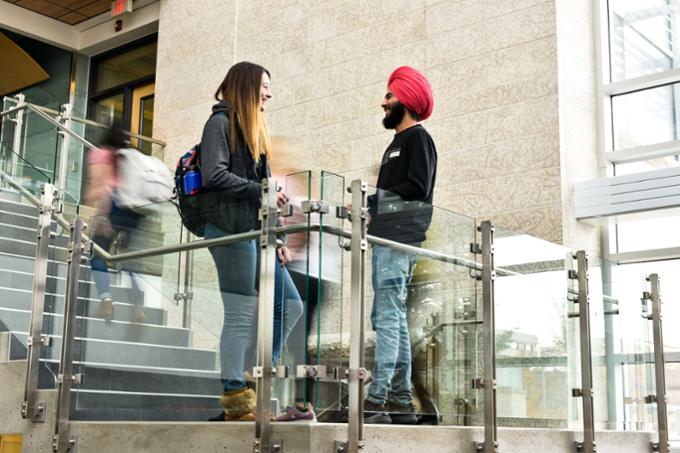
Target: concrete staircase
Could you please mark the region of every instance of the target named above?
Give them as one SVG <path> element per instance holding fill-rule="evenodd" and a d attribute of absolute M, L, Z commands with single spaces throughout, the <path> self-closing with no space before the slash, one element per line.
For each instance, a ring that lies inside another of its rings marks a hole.
<path fill-rule="evenodd" d="M 127 303 L 131 290 L 114 281 L 112 288 L 114 304 L 114 319 L 109 322 L 94 317 L 100 304 L 88 265 L 82 265 L 78 295 L 75 355 L 75 373 L 83 373 L 83 383 L 73 389 L 71 418 L 75 420 L 141 420 L 154 421 L 177 420 L 195 421 L 206 420 L 220 411 L 217 398 L 221 391 L 216 351 L 191 348 L 191 331 L 167 325 L 167 313 L 161 309 L 144 307 L 145 323 L 133 323 L 133 306 Z M 37 223 L 37 208 L 21 202 L 17 194 L 3 190 L 0 194 L 0 332 L 5 332 L 9 360 L 21 360 L 27 357 L 26 341 L 29 329 Z M 51 346 L 43 349 L 40 374 L 40 387 L 46 389 L 55 388 L 60 354 L 66 270 L 67 238 L 65 234 L 55 237 L 50 246 L 43 332 L 52 338 Z M 142 268 L 151 274 L 160 275 L 158 267 L 148 263 Z"/>

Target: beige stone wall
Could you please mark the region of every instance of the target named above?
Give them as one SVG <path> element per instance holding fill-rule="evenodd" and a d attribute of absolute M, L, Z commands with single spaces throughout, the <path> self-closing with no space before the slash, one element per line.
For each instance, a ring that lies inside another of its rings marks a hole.
<path fill-rule="evenodd" d="M 274 95 L 268 114 L 271 133 L 289 142 L 285 156 L 300 168 L 327 169 L 353 177 L 376 178 L 378 162 L 392 134 L 382 128 L 380 104 L 387 77 L 396 66 L 406 64 L 421 68 L 433 82 L 436 106 L 432 118 L 424 123 L 435 139 L 440 157 L 435 204 L 467 215 L 493 219 L 510 228 L 559 242 L 563 240 L 563 175 L 560 158 L 562 114 L 573 114 L 559 102 L 556 4 L 554 0 L 415 0 L 379 1 L 341 0 L 221 1 L 213 0 L 194 8 L 191 1 L 163 0 L 161 6 L 155 134 L 168 141 L 169 161 L 198 139 L 210 105 L 212 93 L 232 61 L 251 60 L 270 68 Z"/>

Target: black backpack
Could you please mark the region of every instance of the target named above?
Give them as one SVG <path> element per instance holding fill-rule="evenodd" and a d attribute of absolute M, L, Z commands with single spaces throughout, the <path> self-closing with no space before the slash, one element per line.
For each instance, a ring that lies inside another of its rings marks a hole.
<path fill-rule="evenodd" d="M 183 224 L 194 236 L 204 237 L 204 229 L 207 222 L 205 211 L 202 183 L 200 164 L 200 144 L 197 144 L 183 155 L 178 161 L 175 173 L 175 188 L 174 190 L 177 201 L 176 205 Z"/>

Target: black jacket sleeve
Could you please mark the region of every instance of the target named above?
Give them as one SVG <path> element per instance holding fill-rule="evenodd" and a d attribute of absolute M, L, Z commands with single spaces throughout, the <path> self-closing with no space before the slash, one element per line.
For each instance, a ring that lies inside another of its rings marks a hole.
<path fill-rule="evenodd" d="M 231 197 L 250 200 L 259 200 L 261 195 L 261 184 L 250 181 L 231 172 L 230 168 L 231 156 L 229 147 L 228 118 L 225 114 L 215 114 L 210 117 L 204 128 L 201 141 L 201 168 L 204 187 L 211 191 L 220 191 Z"/>
<path fill-rule="evenodd" d="M 423 131 L 423 133 L 416 134 L 408 140 L 408 161 L 407 180 L 402 183 L 385 189 L 396 194 L 406 201 L 421 200 L 431 193 L 434 180 L 434 175 L 436 170 L 437 158 L 435 147 L 429 135 Z"/>

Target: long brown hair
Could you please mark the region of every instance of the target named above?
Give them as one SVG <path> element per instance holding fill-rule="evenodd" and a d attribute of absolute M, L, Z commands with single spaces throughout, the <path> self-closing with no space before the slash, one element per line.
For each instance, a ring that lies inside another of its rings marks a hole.
<path fill-rule="evenodd" d="M 254 159 L 258 162 L 261 155 L 266 155 L 269 159 L 271 152 L 271 143 L 265 119 L 260 107 L 260 91 L 263 73 L 271 77 L 267 69 L 259 65 L 248 62 L 239 62 L 230 68 L 225 78 L 216 91 L 215 96 L 216 101 L 224 100 L 230 103 L 229 115 L 230 119 L 230 147 L 233 153 L 236 148 L 237 135 L 240 130 Z"/>

